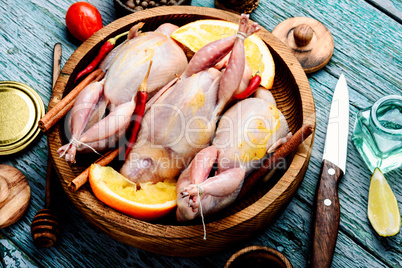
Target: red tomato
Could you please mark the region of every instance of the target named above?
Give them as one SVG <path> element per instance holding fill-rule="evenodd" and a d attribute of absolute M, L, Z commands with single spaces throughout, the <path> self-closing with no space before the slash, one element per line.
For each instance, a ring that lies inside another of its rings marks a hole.
<path fill-rule="evenodd" d="M 78 39 L 83 42 L 91 36 L 97 31 L 103 27 L 102 19 L 100 14 L 96 7 L 88 3 L 84 2 L 77 2 L 70 6 L 66 14 L 66 24 L 68 29 L 72 35 Z"/>

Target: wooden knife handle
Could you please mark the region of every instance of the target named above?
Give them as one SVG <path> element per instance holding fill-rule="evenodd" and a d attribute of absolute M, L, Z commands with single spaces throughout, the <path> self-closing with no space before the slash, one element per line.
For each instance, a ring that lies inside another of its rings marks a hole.
<path fill-rule="evenodd" d="M 343 175 L 343 171 L 338 167 L 329 161 L 325 159 L 323 162 L 317 189 L 315 204 L 315 209 L 313 227 L 313 240 L 311 256 L 311 267 L 323 268 L 332 266 L 331 265 L 337 238 L 340 215 L 340 209 L 338 195 L 338 184 Z"/>

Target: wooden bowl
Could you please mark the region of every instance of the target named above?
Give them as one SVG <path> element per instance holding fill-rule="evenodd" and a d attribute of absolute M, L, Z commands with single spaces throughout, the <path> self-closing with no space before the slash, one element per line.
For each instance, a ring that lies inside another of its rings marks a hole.
<path fill-rule="evenodd" d="M 119 16 L 123 16 L 128 15 L 136 12 L 138 12 L 133 9 L 129 7 L 126 5 L 124 4 L 128 1 L 126 0 L 114 0 L 114 2 L 115 8 Z M 177 0 L 177 4 L 173 5 L 175 6 L 184 5 L 191 5 L 191 0 Z"/>
<path fill-rule="evenodd" d="M 313 143 L 313 135 L 304 141 L 293 155 L 287 159 L 288 168 L 275 176 L 270 186 L 260 187 L 224 211 L 207 219 L 206 225 L 207 239 L 203 240 L 203 227 L 200 221 L 190 223 L 186 225 L 179 225 L 171 215 L 157 222 L 150 223 L 138 220 L 122 214 L 108 207 L 96 199 L 88 184 L 75 193 L 69 192 L 67 185 L 85 168 L 98 157 L 94 155 L 78 156 L 76 165 L 69 165 L 62 159 L 58 157 L 57 150 L 65 142 L 63 134 L 63 121 L 59 123 L 49 131 L 49 144 L 53 163 L 66 193 L 73 203 L 91 223 L 115 239 L 138 248 L 165 255 L 190 257 L 210 254 L 227 248 L 235 242 L 247 239 L 269 225 L 277 218 L 287 205 L 298 188 L 307 169 Z M 110 24 L 96 33 L 77 49 L 66 63 L 58 79 L 49 106 L 50 110 L 74 85 L 74 79 L 78 72 L 91 61 L 104 41 L 117 34 L 128 30 L 134 24 L 141 21 L 145 22 L 144 30 L 153 29 L 165 22 L 181 25 L 200 19 L 222 19 L 238 23 L 239 15 L 221 10 L 201 7 L 179 6 L 172 7 L 158 7 L 126 16 Z M 294 132 L 305 123 L 309 123 L 315 126 L 315 111 L 314 102 L 307 78 L 299 63 L 286 46 L 269 32 L 263 28 L 258 34 L 268 45 L 274 58 L 276 66 L 275 80 L 272 92 L 276 99 L 278 108 L 282 111 L 288 122 L 291 131 Z"/>
<path fill-rule="evenodd" d="M 289 260 L 280 252 L 274 249 L 262 246 L 250 246 L 240 250 L 234 254 L 230 258 L 225 265 L 224 268 L 229 268 L 252 267 L 256 268 L 260 267 L 280 268 L 293 268 L 293 267 Z"/>

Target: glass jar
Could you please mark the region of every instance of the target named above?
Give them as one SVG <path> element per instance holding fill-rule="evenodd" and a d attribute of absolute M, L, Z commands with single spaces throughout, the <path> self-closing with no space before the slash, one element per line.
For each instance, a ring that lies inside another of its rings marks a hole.
<path fill-rule="evenodd" d="M 377 166 L 384 173 L 400 167 L 402 164 L 402 96 L 394 95 L 390 95 L 380 99 L 370 108 L 363 110 L 358 113 L 352 137 L 353 142 L 366 164 L 372 172 Z"/>

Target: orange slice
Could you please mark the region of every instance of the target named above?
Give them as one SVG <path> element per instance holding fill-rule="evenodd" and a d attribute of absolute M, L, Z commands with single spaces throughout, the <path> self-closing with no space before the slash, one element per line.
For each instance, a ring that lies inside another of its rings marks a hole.
<path fill-rule="evenodd" d="M 236 33 L 238 29 L 238 24 L 230 22 L 218 20 L 199 20 L 194 22 L 184 25 L 171 34 L 171 37 L 192 51 L 197 52 L 202 47 L 209 43 Z M 268 89 L 272 88 L 275 74 L 275 64 L 271 54 L 267 46 L 257 35 L 254 34 L 245 40 L 245 51 L 247 60 L 254 74 L 258 71 L 262 79 L 260 85 Z"/>
<path fill-rule="evenodd" d="M 92 164 L 89 173 L 89 181 L 94 195 L 101 201 L 107 205 L 125 214 L 141 220 L 149 221 L 157 219 L 166 215 L 176 207 L 176 182 L 160 182 L 155 184 L 149 183 L 141 183 L 138 185 L 130 181 L 111 167 L 104 167 L 96 164 Z"/>

